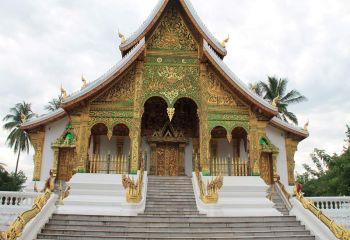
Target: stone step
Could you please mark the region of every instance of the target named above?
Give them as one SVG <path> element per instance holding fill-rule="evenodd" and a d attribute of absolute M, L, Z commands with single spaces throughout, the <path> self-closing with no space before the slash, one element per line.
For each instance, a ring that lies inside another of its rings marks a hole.
<path fill-rule="evenodd" d="M 145 231 L 137 231 L 137 229 L 129 228 L 130 232 L 122 231 L 120 229 L 116 229 L 107 231 L 91 230 L 86 230 L 82 231 L 78 229 L 73 230 L 61 229 L 53 230 L 55 229 L 48 229 L 44 228 L 42 232 L 44 234 L 53 234 L 76 235 L 101 236 L 105 237 L 108 236 L 113 237 L 113 235 L 122 235 L 126 236 L 130 234 L 129 233 L 136 237 L 145 237 L 145 235 L 149 237 L 157 236 L 158 237 L 166 237 L 170 236 L 177 237 L 183 237 L 188 236 L 204 238 L 209 234 L 213 234 L 217 237 L 222 237 L 255 236 L 284 236 L 303 235 L 307 235 L 309 232 L 305 230 L 294 230 L 290 231 L 286 230 L 266 231 L 237 231 L 233 232 L 230 230 L 223 230 L 221 231 L 217 229 L 215 231 L 207 230 L 200 229 L 199 231 L 195 231 L 191 229 L 186 229 L 180 232 L 175 232 L 170 229 L 162 231 L 154 229 Z"/>
<path fill-rule="evenodd" d="M 275 222 L 271 223 L 257 222 L 237 222 L 239 223 L 233 222 L 208 222 L 210 223 L 204 222 L 146 222 L 141 219 L 140 221 L 132 221 L 127 222 L 123 221 L 119 222 L 99 221 L 91 221 L 69 220 L 51 220 L 47 226 L 52 226 L 56 225 L 65 226 L 81 226 L 110 227 L 108 226 L 115 227 L 141 227 L 139 226 L 148 227 L 181 227 L 185 228 L 192 227 L 223 227 L 246 228 L 244 227 L 258 228 L 263 227 L 261 228 L 279 227 L 284 228 L 301 227 L 300 223 L 296 221 L 286 222 Z"/>
<path fill-rule="evenodd" d="M 255 227 L 253 228 L 249 226 L 241 227 L 233 226 L 229 227 L 224 225 L 218 226 L 207 225 L 199 226 L 181 226 L 177 227 L 169 224 L 165 226 L 158 226 L 160 225 L 152 226 L 153 225 L 147 226 L 139 225 L 131 227 L 126 225 L 122 226 L 101 226 L 79 225 L 65 225 L 51 224 L 47 224 L 45 229 L 50 230 L 63 230 L 61 229 L 70 230 L 75 230 L 77 229 L 81 231 L 89 230 L 96 231 L 104 231 L 127 232 L 135 232 L 133 231 L 139 232 L 143 231 L 146 232 L 151 230 L 154 231 L 165 232 L 172 231 L 179 232 L 186 231 L 189 229 L 192 231 L 199 232 L 204 230 L 213 231 L 219 230 L 222 231 L 234 231 L 232 232 L 241 231 L 247 231 L 245 232 L 254 231 L 279 231 L 277 230 L 284 231 L 300 231 L 305 230 L 303 226 L 275 226 Z"/>
<path fill-rule="evenodd" d="M 135 237 L 131 235 L 127 236 L 121 236 L 105 237 L 101 236 L 97 237 L 93 236 L 81 235 L 68 236 L 61 234 L 41 234 L 36 238 L 39 239 L 49 239 L 72 240 L 80 240 L 84 239 L 85 240 L 116 239 L 132 239 L 136 240 L 145 239 L 170 239 L 174 240 L 193 239 L 198 239 L 191 236 L 187 237 L 188 236 L 182 237 L 156 237 L 158 236 L 148 237 L 143 236 L 141 237 Z M 251 237 L 231 237 L 227 239 L 244 240 L 249 240 L 253 239 L 256 240 L 315 240 L 315 238 L 311 236 L 307 235 L 297 235 L 293 236 L 265 236 L 259 237 L 255 236 Z M 204 239 L 226 239 L 228 238 L 218 237 L 213 235 L 209 235 Z"/>
<path fill-rule="evenodd" d="M 236 223 L 247 222 L 254 223 L 258 222 L 261 223 L 266 222 L 270 223 L 283 222 L 292 222 L 297 221 L 295 216 L 283 216 L 261 217 L 202 217 L 204 216 L 191 218 L 183 217 L 172 218 L 170 217 L 160 217 L 162 218 L 157 217 L 127 216 L 109 216 L 87 215 L 61 214 L 54 214 L 52 217 L 53 220 L 90 221 L 105 221 L 103 222 L 109 221 L 111 222 L 116 221 L 118 222 L 123 221 L 127 222 L 134 221 L 143 221 L 148 222 L 146 221 L 163 222 L 202 222 L 206 223 L 206 222 L 210 223 L 217 222 L 229 222 Z"/>

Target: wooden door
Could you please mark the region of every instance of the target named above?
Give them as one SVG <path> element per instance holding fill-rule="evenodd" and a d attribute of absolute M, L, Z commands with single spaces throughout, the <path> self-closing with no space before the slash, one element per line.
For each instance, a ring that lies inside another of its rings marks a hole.
<path fill-rule="evenodd" d="M 272 153 L 266 153 L 262 152 L 260 158 L 260 175 L 263 180 L 269 185 L 273 183 L 273 168 L 272 157 Z"/>
<path fill-rule="evenodd" d="M 178 145 L 174 144 L 161 144 L 157 145 L 157 168 L 156 175 L 161 176 L 178 176 L 179 174 L 179 163 L 178 154 L 179 156 L 178 149 L 179 149 Z"/>
<path fill-rule="evenodd" d="M 73 167 L 74 161 L 74 149 L 72 148 L 63 148 L 59 149 L 58 164 L 57 180 L 69 181 L 72 176 Z"/>

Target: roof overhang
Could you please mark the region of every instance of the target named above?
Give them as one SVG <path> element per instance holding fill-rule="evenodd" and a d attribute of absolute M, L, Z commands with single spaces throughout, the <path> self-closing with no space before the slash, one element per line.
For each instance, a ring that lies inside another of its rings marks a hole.
<path fill-rule="evenodd" d="M 292 125 L 282 120 L 277 117 L 275 117 L 270 120 L 270 125 L 277 128 L 285 131 L 294 135 L 298 137 L 302 140 L 308 137 L 309 136 L 309 132 L 297 126 Z"/>
<path fill-rule="evenodd" d="M 227 81 L 237 92 L 241 96 L 260 109 L 271 117 L 278 115 L 278 109 L 262 98 L 250 90 L 245 83 L 242 82 L 230 69 L 223 61 L 214 51 L 208 43 L 205 40 L 203 46 L 204 50 L 204 54 L 211 64 L 213 64 L 215 67 Z"/>
<path fill-rule="evenodd" d="M 136 32 L 135 32 L 123 43 L 119 47 L 123 54 L 133 47 L 140 39 L 144 38 L 148 32 L 152 29 L 159 19 L 170 1 L 179 1 L 179 2 L 185 11 L 191 21 L 191 23 L 195 26 L 197 30 L 202 36 L 211 46 L 222 58 L 227 55 L 227 51 L 221 44 L 210 32 L 199 17 L 194 8 L 189 0 L 160 0 L 149 16 Z"/>
<path fill-rule="evenodd" d="M 62 104 L 62 108 L 67 109 L 72 107 L 78 104 L 82 101 L 92 96 L 111 83 L 115 79 L 122 75 L 125 71 L 140 55 L 144 51 L 145 47 L 145 40 L 143 37 L 140 42 L 135 45 L 133 49 L 126 55 L 114 66 L 110 70 L 100 77 L 94 81 L 90 83 L 84 88 L 77 92 L 72 94 L 63 100 Z"/>
<path fill-rule="evenodd" d="M 21 124 L 21 129 L 25 130 L 29 130 L 37 128 L 41 126 L 46 125 L 50 123 L 58 120 L 66 116 L 67 114 L 63 108 L 59 108 L 59 109 L 50 113 L 40 116 L 36 118 L 31 119 L 26 122 Z"/>

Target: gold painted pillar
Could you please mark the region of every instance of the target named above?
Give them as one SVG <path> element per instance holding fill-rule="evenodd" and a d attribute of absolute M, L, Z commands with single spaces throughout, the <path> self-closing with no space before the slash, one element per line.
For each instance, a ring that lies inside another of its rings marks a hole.
<path fill-rule="evenodd" d="M 179 167 L 178 172 L 179 170 L 179 175 L 181 176 L 185 175 L 185 166 L 186 162 L 185 157 L 185 148 L 186 144 L 179 144 L 179 151 L 178 155 L 179 153 L 178 159 L 179 163 Z"/>
<path fill-rule="evenodd" d="M 136 64 L 135 86 L 134 105 L 133 117 L 132 124 L 132 128 L 130 129 L 131 143 L 131 168 L 130 172 L 136 175 L 139 165 L 141 154 L 141 120 L 143 112 L 142 99 L 143 74 L 143 66 L 144 66 L 142 61 L 137 61 Z"/>
<path fill-rule="evenodd" d="M 89 124 L 89 106 L 84 106 L 79 112 L 71 114 L 70 117 L 70 121 L 73 127 L 76 131 L 76 137 L 77 135 L 76 144 L 76 151 L 77 161 L 74 165 L 74 169 L 78 168 L 82 168 L 85 169 L 88 161 L 88 152 L 90 135 L 91 135 Z"/>
<path fill-rule="evenodd" d="M 298 140 L 291 138 L 293 137 L 286 136 L 285 140 L 287 164 L 288 182 L 289 185 L 294 185 L 295 181 L 294 174 L 295 162 L 294 157 L 295 153 L 297 150 L 297 146 L 299 142 Z"/>
<path fill-rule="evenodd" d="M 250 163 L 251 173 L 254 176 L 259 176 L 260 174 L 260 162 L 259 164 L 261 152 L 260 149 L 260 141 L 261 137 L 266 135 L 265 132 L 266 127 L 268 123 L 268 120 L 265 120 L 264 117 L 257 117 L 256 114 L 251 112 L 250 115 L 250 129 L 248 134 L 249 150 L 249 159 Z M 261 118 L 263 119 L 258 119 Z"/>
<path fill-rule="evenodd" d="M 208 69 L 207 68 L 207 64 L 201 62 L 200 67 L 200 74 L 199 78 L 200 82 L 201 104 L 197 110 L 199 121 L 199 132 L 200 162 L 202 173 L 205 175 L 209 175 L 209 154 L 210 141 L 211 137 L 208 128 L 208 120 L 207 91 L 208 87 L 207 74 Z"/>
<path fill-rule="evenodd" d="M 45 137 L 45 128 L 43 128 L 31 133 L 29 133 L 33 147 L 35 152 L 33 157 L 34 163 L 34 167 L 33 180 L 38 181 L 40 180 L 41 174 L 41 170 L 43 153 L 43 149 Z"/>

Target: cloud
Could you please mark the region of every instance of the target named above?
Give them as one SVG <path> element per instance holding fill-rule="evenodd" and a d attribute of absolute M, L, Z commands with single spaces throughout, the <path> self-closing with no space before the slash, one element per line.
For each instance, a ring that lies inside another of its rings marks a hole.
<path fill-rule="evenodd" d="M 318 1 L 314 0 L 298 1 L 253 0 L 249 1 L 231 0 L 207 1 L 193 0 L 193 5 L 207 26 L 218 39 L 224 39 L 229 33 L 228 55 L 224 60 L 245 83 L 265 80 L 267 75 L 275 75 L 289 78 L 289 88 L 295 88 L 308 97 L 310 101 L 291 107 L 303 124 L 310 118 L 310 137 L 302 142 L 296 155 L 297 169 L 301 169 L 301 163 L 309 161 L 309 153 L 316 147 L 332 152 L 341 152 L 346 122 L 350 124 L 349 106 L 350 82 L 348 78 L 348 69 L 350 65 L 350 1 Z M 132 34 L 143 22 L 156 4 L 158 0 L 131 0 L 127 2 L 111 0 L 101 1 L 94 0 L 58 1 L 15 1 L 3 1 L 0 11 L 2 18 L 0 25 L 0 80 L 1 86 L 0 117 L 3 117 L 14 104 L 23 100 L 31 102 L 35 112 L 44 113 L 43 106 L 52 98 L 58 96 L 61 83 L 70 92 L 80 89 L 81 83 L 80 79 L 82 72 L 90 82 L 100 76 L 121 58 L 118 48 L 119 40 L 116 35 L 118 28 L 126 35 Z M 8 164 L 8 169 L 14 169 L 15 155 L 4 144 L 7 133 L 0 129 L 0 160 Z M 32 171 L 32 155 L 21 157 L 20 169 L 25 169 L 28 174 Z"/>

